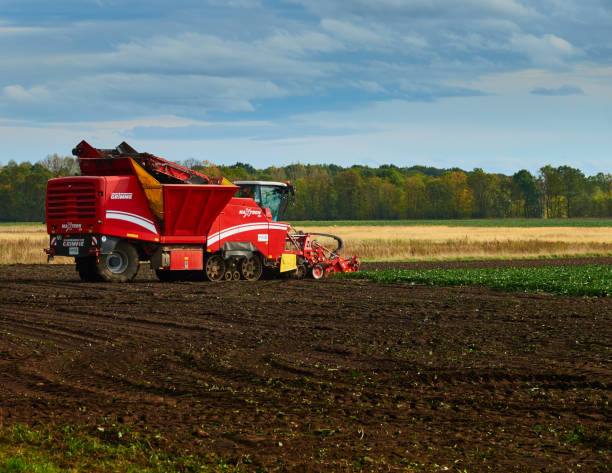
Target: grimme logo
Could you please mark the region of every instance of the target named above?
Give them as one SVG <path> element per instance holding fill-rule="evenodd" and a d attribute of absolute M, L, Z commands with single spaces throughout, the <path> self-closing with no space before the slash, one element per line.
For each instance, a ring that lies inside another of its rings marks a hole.
<path fill-rule="evenodd" d="M 74 224 L 72 222 L 69 222 L 62 224 L 62 229 L 69 231 L 74 229 L 81 230 L 82 227 L 80 223 Z"/>
<path fill-rule="evenodd" d="M 247 209 L 242 209 L 238 211 L 239 215 L 241 215 L 245 218 L 255 215 L 257 216 L 261 216 L 261 210 L 256 210 L 249 208 L 245 208 Z"/>
<path fill-rule="evenodd" d="M 132 193 L 112 193 L 111 196 L 111 200 L 128 200 L 132 199 Z"/>

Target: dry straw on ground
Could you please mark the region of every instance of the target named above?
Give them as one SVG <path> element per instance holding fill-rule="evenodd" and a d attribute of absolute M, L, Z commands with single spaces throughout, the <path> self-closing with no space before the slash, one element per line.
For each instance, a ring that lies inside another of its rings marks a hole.
<path fill-rule="evenodd" d="M 534 257 L 558 255 L 612 254 L 612 227 L 606 227 L 458 227 L 436 226 L 327 226 L 299 228 L 304 231 L 336 234 L 344 240 L 343 255 L 357 254 L 364 260 L 393 260 L 484 257 L 499 257 L 503 258 L 518 257 Z M 329 243 L 323 238 L 322 244 Z"/>
<path fill-rule="evenodd" d="M 0 226 L 0 264 L 15 263 L 34 264 L 47 262 L 47 256 L 43 250 L 49 247 L 49 237 L 46 231 L 46 227 L 42 225 L 12 225 L 10 226 Z M 55 263 L 73 263 L 75 259 L 65 257 L 63 258 L 56 258 Z"/>
<path fill-rule="evenodd" d="M 434 226 L 328 226 L 301 228 L 300 230 L 336 234 L 344 240 L 343 256 L 358 254 L 362 260 L 394 260 L 484 257 L 533 257 L 557 255 L 612 254 L 612 227 L 533 227 L 529 228 L 515 227 L 456 227 Z M 49 239 L 44 226 L 0 226 L 0 263 L 45 263 L 46 259 L 43 249 L 49 246 Z M 55 263 L 73 263 L 73 258 L 55 258 Z M 321 238 L 323 244 L 333 246 L 329 240 Z"/>

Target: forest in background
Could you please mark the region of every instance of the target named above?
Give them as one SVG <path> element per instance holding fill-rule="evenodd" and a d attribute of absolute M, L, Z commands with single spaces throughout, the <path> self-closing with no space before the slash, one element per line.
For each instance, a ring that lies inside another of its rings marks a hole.
<path fill-rule="evenodd" d="M 511 176 L 485 172 L 481 169 L 466 171 L 458 168 L 444 169 L 421 166 L 401 167 L 386 165 L 375 168 L 359 165 L 347 168 L 332 164 L 324 165 L 291 164 L 286 166 L 257 169 L 248 164 L 238 162 L 232 166 L 218 166 L 206 161 L 190 159 L 180 163 L 212 177 L 224 176 L 230 180 L 247 179 L 289 181 L 296 186 L 295 204 L 289 208 L 286 220 L 363 220 L 499 218 L 592 218 L 612 217 L 612 174 L 599 173 L 593 176 L 586 176 L 581 170 L 568 166 L 543 166 L 535 176 L 527 170 L 520 170 Z M 0 221 L 20 222 L 43 221 L 46 183 L 49 178 L 79 174 L 79 167 L 76 158 L 52 155 L 34 164 L 10 162 L 0 168 Z"/>

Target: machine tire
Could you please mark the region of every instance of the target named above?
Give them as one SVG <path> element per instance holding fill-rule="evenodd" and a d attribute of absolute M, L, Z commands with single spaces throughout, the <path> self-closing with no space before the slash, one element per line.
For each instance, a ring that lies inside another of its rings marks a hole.
<path fill-rule="evenodd" d="M 302 264 L 298 264 L 296 269 L 287 273 L 289 278 L 294 279 L 300 280 L 305 278 L 308 272 L 308 269 L 306 265 Z"/>
<path fill-rule="evenodd" d="M 126 241 L 120 241 L 116 246 L 112 253 L 99 255 L 98 261 L 96 264 L 97 273 L 102 280 L 110 282 L 128 282 L 133 280 L 137 274 L 139 269 L 139 256 L 135 247 Z"/>
<path fill-rule="evenodd" d="M 320 264 L 316 264 L 311 268 L 310 272 L 310 276 L 314 279 L 317 280 L 321 279 L 325 277 L 325 271 L 324 267 Z"/>
<path fill-rule="evenodd" d="M 207 280 L 214 282 L 220 281 L 224 278 L 226 270 L 226 265 L 224 259 L 219 255 L 211 255 L 206 259 L 205 263 L 204 274 Z"/>
<path fill-rule="evenodd" d="M 90 256 L 86 257 L 75 258 L 76 267 L 76 271 L 77 271 L 81 280 L 85 282 L 93 282 L 100 281 L 100 277 L 97 272 L 96 265 L 96 256 Z"/>
<path fill-rule="evenodd" d="M 241 260 L 240 265 L 240 272 L 242 276 L 245 280 L 251 281 L 255 281 L 260 279 L 262 275 L 263 271 L 263 265 L 260 258 L 256 253 L 252 257 Z"/>

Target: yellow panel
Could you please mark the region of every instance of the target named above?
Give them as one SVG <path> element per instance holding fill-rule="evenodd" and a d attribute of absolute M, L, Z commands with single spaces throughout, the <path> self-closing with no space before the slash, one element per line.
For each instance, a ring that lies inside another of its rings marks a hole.
<path fill-rule="evenodd" d="M 280 272 L 284 272 L 293 270 L 297 269 L 296 256 L 295 254 L 282 254 L 281 257 Z"/>
<path fill-rule="evenodd" d="M 233 183 L 224 177 L 223 176 L 221 183 L 221 185 L 233 185 Z"/>
<path fill-rule="evenodd" d="M 148 200 L 150 209 L 155 216 L 161 220 L 163 220 L 163 190 L 161 184 L 132 158 L 130 159 L 134 170 Z"/>

